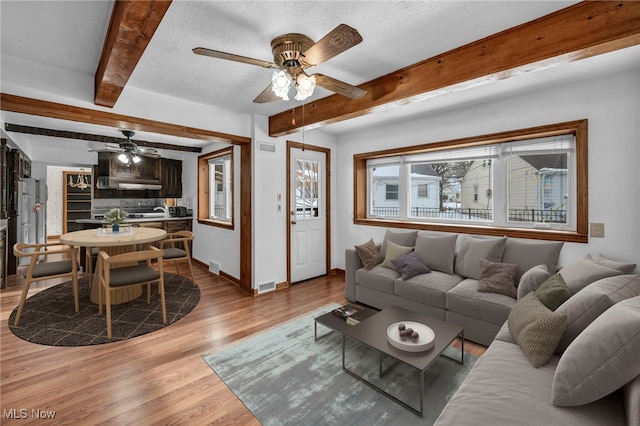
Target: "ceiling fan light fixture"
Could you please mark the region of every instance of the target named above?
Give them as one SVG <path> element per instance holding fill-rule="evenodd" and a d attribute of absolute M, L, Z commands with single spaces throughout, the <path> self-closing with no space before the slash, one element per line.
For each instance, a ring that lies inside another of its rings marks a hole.
<path fill-rule="evenodd" d="M 272 91 L 279 97 L 284 100 L 289 100 L 288 95 L 292 82 L 291 76 L 287 72 L 283 70 L 277 70 L 273 72 L 272 81 Z"/>
<path fill-rule="evenodd" d="M 128 164 L 129 162 L 129 156 L 125 153 L 120 153 L 117 158 L 118 158 L 119 161 L 124 164 Z"/>
<path fill-rule="evenodd" d="M 134 164 L 138 164 L 141 160 L 141 158 L 137 155 L 132 155 L 131 158 Z"/>
<path fill-rule="evenodd" d="M 296 87 L 297 93 L 295 99 L 300 101 L 304 100 L 313 94 L 313 92 L 316 86 L 316 76 L 308 76 L 302 72 L 296 79 Z"/>

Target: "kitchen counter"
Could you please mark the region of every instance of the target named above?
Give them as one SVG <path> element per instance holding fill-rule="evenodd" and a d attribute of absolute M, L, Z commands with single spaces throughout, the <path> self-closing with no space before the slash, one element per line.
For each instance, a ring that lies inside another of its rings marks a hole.
<path fill-rule="evenodd" d="M 192 220 L 194 216 L 189 216 L 185 217 L 162 217 L 140 218 L 130 218 L 123 222 L 124 224 L 131 223 L 157 222 L 171 221 L 182 220 Z M 76 219 L 75 223 L 96 224 L 104 224 L 109 223 L 102 219 Z"/>

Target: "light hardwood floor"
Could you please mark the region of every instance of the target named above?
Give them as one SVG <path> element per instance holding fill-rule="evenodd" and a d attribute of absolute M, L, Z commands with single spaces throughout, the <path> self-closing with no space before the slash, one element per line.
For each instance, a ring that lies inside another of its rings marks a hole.
<path fill-rule="evenodd" d="M 286 321 L 329 303 L 345 304 L 343 276 L 320 278 L 294 285 L 290 288 L 253 298 L 245 295 L 225 279 L 211 274 L 202 266 L 194 264 L 195 279 L 201 290 L 201 300 L 195 309 L 183 319 L 159 331 L 122 342 L 83 347 L 51 347 L 29 343 L 14 336 L 8 327 L 7 320 L 19 299 L 23 278 L 9 277 L 9 288 L 0 291 L 0 370 L 1 374 L 0 395 L 0 424 L 77 424 L 148 425 L 169 424 L 260 425 L 254 417 L 203 361 L 202 354 L 214 351 L 228 344 Z M 37 420 L 32 417 L 32 409 L 55 412 L 55 420 Z M 26 420 L 11 420 L 6 418 L 10 409 L 27 410 L 28 416 Z M 485 352 L 482 346 L 465 341 L 465 350 L 477 356 Z M 30 295 L 61 281 L 45 281 L 31 285 Z M 172 266 L 166 265 L 167 272 L 175 272 Z"/>

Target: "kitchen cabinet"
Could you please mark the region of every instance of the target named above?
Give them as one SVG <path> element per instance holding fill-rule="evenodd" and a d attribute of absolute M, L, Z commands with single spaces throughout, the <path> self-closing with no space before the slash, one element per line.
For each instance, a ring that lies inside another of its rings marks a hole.
<path fill-rule="evenodd" d="M 6 228 L 0 228 L 0 288 L 7 288 L 7 280 L 6 276 L 7 270 L 7 237 L 6 239 L 7 232 Z"/>
<path fill-rule="evenodd" d="M 4 219 L 8 217 L 8 202 L 9 188 L 8 183 L 10 179 L 9 176 L 8 160 L 9 150 L 6 139 L 1 139 L 0 142 L 0 219 Z"/>
<path fill-rule="evenodd" d="M 63 198 L 63 233 L 84 229 L 83 225 L 76 223 L 77 219 L 91 219 L 91 184 L 92 176 L 87 174 L 82 174 L 84 181 L 89 185 L 84 188 L 71 186 L 71 184 L 77 184 L 79 177 L 78 172 L 63 172 L 64 185 Z"/>
<path fill-rule="evenodd" d="M 165 158 L 162 158 L 160 165 L 160 173 L 162 188 L 160 191 L 160 198 L 182 198 L 182 161 Z"/>

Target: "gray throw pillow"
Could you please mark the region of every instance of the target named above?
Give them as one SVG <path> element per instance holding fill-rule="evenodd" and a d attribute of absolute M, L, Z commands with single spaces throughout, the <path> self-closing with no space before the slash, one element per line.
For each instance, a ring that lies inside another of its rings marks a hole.
<path fill-rule="evenodd" d="M 491 262 L 485 259 L 480 259 L 481 273 L 478 285 L 478 292 L 487 292 L 503 294 L 511 297 L 515 299 L 517 294 L 517 290 L 515 286 L 514 279 L 516 273 L 517 265 L 513 264 L 507 264 L 503 263 Z"/>
<path fill-rule="evenodd" d="M 428 268 L 449 274 L 453 274 L 453 268 L 455 256 L 455 246 L 458 234 L 436 235 L 427 235 L 420 233 L 417 236 L 415 244 L 415 250 L 420 259 Z"/>
<path fill-rule="evenodd" d="M 548 279 L 534 292 L 536 296 L 548 309 L 555 311 L 558 307 L 572 296 L 572 294 L 560 274 L 555 274 Z"/>
<path fill-rule="evenodd" d="M 403 280 L 407 280 L 417 275 L 431 272 L 429 268 L 425 266 L 416 253 L 412 251 L 409 253 L 392 260 L 393 264 L 400 273 Z"/>
<path fill-rule="evenodd" d="M 562 353 L 583 330 L 610 307 L 623 300 L 640 295 L 640 276 L 634 274 L 630 275 L 621 275 L 605 278 L 589 285 L 574 295 L 557 309 L 556 313 L 567 315 L 567 327 L 556 349 L 556 353 Z"/>
<path fill-rule="evenodd" d="M 508 238 L 505 245 L 501 261 L 505 263 L 517 264 L 518 268 L 516 276 L 516 286 L 519 286 L 522 275 L 536 265 L 546 264 L 557 265 L 559 254 L 563 246 L 564 242 L 544 242 L 530 241 Z M 549 270 L 550 274 L 556 272 Z"/>
<path fill-rule="evenodd" d="M 413 251 L 413 247 L 407 247 L 401 246 L 390 241 L 388 241 L 387 246 L 385 258 L 381 265 L 382 266 L 390 269 L 397 270 L 395 266 L 391 261 L 395 259 L 412 251 Z"/>
<path fill-rule="evenodd" d="M 386 253 L 388 242 L 390 241 L 398 245 L 408 247 L 414 247 L 418 231 L 402 231 L 398 232 L 389 230 L 387 230 L 381 246 L 380 253 L 386 257 Z"/>
<path fill-rule="evenodd" d="M 384 256 L 379 253 L 374 241 L 371 238 L 369 241 L 361 245 L 356 245 L 355 248 L 356 252 L 360 258 L 366 270 L 370 270 L 375 266 L 379 264 L 384 260 Z"/>
<path fill-rule="evenodd" d="M 623 274 L 632 274 L 636 268 L 636 264 L 620 262 L 609 259 L 605 257 L 601 254 L 594 254 L 590 255 L 591 259 L 600 265 L 603 266 L 618 270 Z"/>
<path fill-rule="evenodd" d="M 481 258 L 494 262 L 500 262 L 504 246 L 506 242 L 507 238 L 475 238 L 463 235 L 458 254 L 455 261 L 455 273 L 461 276 L 476 279 L 480 279 L 480 260 Z"/>
<path fill-rule="evenodd" d="M 597 264 L 588 254 L 576 259 L 565 266 L 559 271 L 570 290 L 575 294 L 583 288 L 592 283 L 603 278 L 623 274 L 618 270 Z"/>
<path fill-rule="evenodd" d="M 530 269 L 523 274 L 517 287 L 517 298 L 519 299 L 523 297 L 530 292 L 534 291 L 552 275 L 548 269 L 547 265 L 538 265 Z"/>
<path fill-rule="evenodd" d="M 516 302 L 509 314 L 507 322 L 509 330 L 531 364 L 536 368 L 543 366 L 552 356 L 566 326 L 566 317 L 551 311 L 542 304 L 533 293 L 529 293 L 521 299 Z"/>
<path fill-rule="evenodd" d="M 578 406 L 593 402 L 619 389 L 640 374 L 640 296 L 617 303 L 607 310 L 584 330 L 571 344 L 561 357 L 554 375 L 552 386 L 552 403 L 557 406 Z"/>

